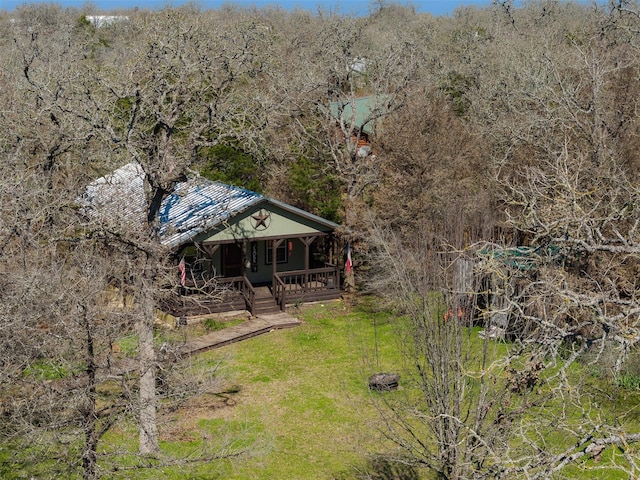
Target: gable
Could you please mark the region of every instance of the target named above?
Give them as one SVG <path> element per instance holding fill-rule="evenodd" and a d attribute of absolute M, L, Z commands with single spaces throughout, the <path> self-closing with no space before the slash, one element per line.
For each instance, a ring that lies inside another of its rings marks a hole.
<path fill-rule="evenodd" d="M 327 234 L 333 231 L 337 225 L 321 218 L 274 200 L 266 198 L 262 201 L 213 229 L 198 235 L 193 239 L 199 243 L 223 243 L 243 239 L 262 239 L 292 237 Z"/>

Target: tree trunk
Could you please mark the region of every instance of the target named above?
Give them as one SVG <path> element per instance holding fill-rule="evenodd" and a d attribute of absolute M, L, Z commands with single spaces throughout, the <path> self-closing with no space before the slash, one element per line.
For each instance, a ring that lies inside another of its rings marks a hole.
<path fill-rule="evenodd" d="M 354 229 L 355 211 L 355 202 L 357 201 L 356 182 L 355 175 L 347 189 L 347 195 L 345 205 L 345 224 L 347 231 L 351 233 Z M 344 254 L 348 257 L 344 259 L 349 263 L 348 269 L 345 262 L 345 277 L 343 287 L 346 292 L 351 292 L 356 290 L 355 272 L 352 259 L 353 257 L 353 243 L 350 239 L 346 245 L 347 250 Z"/>
<path fill-rule="evenodd" d="M 158 452 L 159 448 L 156 418 L 156 359 L 153 334 L 154 320 L 154 302 L 151 294 L 143 290 L 141 317 L 138 321 L 140 376 L 139 439 L 139 450 L 142 455 L 152 455 Z"/>
<path fill-rule="evenodd" d="M 94 347 L 94 340 L 90 323 L 87 318 L 85 310 L 83 317 L 83 321 L 87 335 L 87 366 L 86 370 L 88 382 L 87 391 L 87 407 L 83 409 L 85 441 L 84 449 L 82 457 L 83 475 L 83 480 L 92 480 L 98 478 L 97 473 L 97 448 L 99 439 L 99 435 L 97 431 L 96 392 L 97 379 L 96 374 L 96 361 Z"/>

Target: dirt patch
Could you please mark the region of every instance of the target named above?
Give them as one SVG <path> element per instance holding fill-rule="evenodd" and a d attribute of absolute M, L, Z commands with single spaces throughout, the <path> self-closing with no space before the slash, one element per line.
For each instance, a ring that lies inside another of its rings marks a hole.
<path fill-rule="evenodd" d="M 241 390 L 235 386 L 229 386 L 219 393 L 209 393 L 195 396 L 185 401 L 177 408 L 163 409 L 161 422 L 162 426 L 160 434 L 163 440 L 172 441 L 193 441 L 199 437 L 189 432 L 197 432 L 199 420 L 218 419 L 226 420 L 234 417 L 234 408 L 241 400 Z"/>

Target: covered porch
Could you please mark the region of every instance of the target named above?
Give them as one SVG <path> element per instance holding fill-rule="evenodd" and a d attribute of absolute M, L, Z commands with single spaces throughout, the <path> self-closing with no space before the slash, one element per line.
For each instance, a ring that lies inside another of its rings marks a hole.
<path fill-rule="evenodd" d="M 181 317 L 237 310 L 247 310 L 253 315 L 272 313 L 285 310 L 287 305 L 340 298 L 340 272 L 336 261 L 335 242 L 332 234 L 317 232 L 313 235 L 268 237 L 233 240 L 196 242 L 184 246 L 178 254 L 180 261 L 179 273 L 181 277 L 178 298 L 173 303 L 171 313 Z"/>

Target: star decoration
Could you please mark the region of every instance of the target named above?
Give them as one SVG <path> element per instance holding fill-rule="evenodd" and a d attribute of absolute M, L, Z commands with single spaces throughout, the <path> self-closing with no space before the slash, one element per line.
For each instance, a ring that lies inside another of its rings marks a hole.
<path fill-rule="evenodd" d="M 251 217 L 254 220 L 253 225 L 256 230 L 264 230 L 268 228 L 268 221 L 270 218 L 270 213 L 263 211 L 265 210 L 261 210 Z"/>

